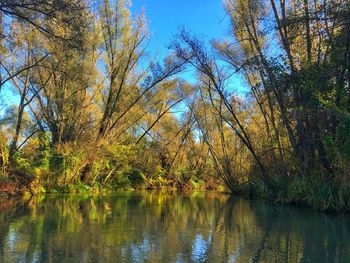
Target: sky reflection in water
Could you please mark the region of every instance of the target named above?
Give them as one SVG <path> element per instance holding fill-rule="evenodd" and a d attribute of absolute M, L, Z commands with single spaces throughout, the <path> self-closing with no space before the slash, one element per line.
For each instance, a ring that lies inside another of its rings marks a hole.
<path fill-rule="evenodd" d="M 326 215 L 314 211 L 285 206 L 273 206 L 258 202 L 252 202 L 222 194 L 210 193 L 191 193 L 183 194 L 167 192 L 149 192 L 145 193 L 124 193 L 101 196 L 83 196 L 71 195 L 39 196 L 28 201 L 18 200 L 2 201 L 0 205 L 0 262 L 176 262 L 316 262 L 350 262 L 350 228 L 349 217 L 344 215 Z"/>

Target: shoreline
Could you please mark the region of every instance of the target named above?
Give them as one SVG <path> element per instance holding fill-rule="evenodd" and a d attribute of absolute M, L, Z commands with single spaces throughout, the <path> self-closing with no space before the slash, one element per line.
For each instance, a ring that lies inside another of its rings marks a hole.
<path fill-rule="evenodd" d="M 55 192 L 39 193 L 32 195 L 29 190 L 24 188 L 17 185 L 17 188 L 13 187 L 4 187 L 0 182 L 0 200 L 14 200 L 20 198 L 25 198 L 26 196 L 30 198 L 37 196 L 64 195 L 111 195 L 119 193 L 132 192 L 177 192 L 181 193 L 198 192 L 206 193 L 213 192 L 224 195 L 233 196 L 233 197 L 242 198 L 245 200 L 250 201 L 262 202 L 272 206 L 288 206 L 301 209 L 306 209 L 317 212 L 327 214 L 350 214 L 348 209 L 337 209 L 333 208 L 321 209 L 314 206 L 305 202 L 290 201 L 282 199 L 272 198 L 273 197 L 267 198 L 254 196 L 252 193 L 245 192 L 237 193 L 232 193 L 226 190 L 212 189 L 179 188 L 164 187 L 159 189 L 151 188 L 122 189 L 109 190 L 107 189 L 102 189 L 98 192 L 94 191 L 78 192 Z"/>

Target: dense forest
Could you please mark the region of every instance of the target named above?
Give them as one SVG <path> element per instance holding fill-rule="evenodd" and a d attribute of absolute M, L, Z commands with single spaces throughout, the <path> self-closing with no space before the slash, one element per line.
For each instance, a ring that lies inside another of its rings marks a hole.
<path fill-rule="evenodd" d="M 0 191 L 14 194 L 19 189 L 25 189 L 32 194 L 61 192 L 104 191 L 131 188 L 199 188 L 203 189 L 224 188 L 233 193 L 280 202 L 307 204 L 321 210 L 350 210 L 350 1 L 344 0 L 224 0 L 222 4 L 231 23 L 229 36 L 211 40 L 191 33 L 190 24 L 180 28 L 169 41 L 167 58 L 149 56 L 148 45 L 152 36 L 148 28 L 146 14 L 131 14 L 128 0 L 0 0 L 0 91 L 2 110 L 0 114 Z M 7 106 L 2 95 L 10 89 L 18 104 Z M 245 92 L 231 80 L 238 77 L 243 80 Z"/>

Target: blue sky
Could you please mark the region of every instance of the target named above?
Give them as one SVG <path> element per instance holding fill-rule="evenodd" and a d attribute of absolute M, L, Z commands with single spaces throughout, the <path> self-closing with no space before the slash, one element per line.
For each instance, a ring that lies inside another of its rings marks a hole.
<path fill-rule="evenodd" d="M 221 36 L 226 35 L 229 30 L 229 22 L 223 7 L 222 0 L 134 0 L 131 9 L 132 14 L 139 13 L 142 8 L 144 9 L 146 17 L 149 23 L 149 30 L 151 31 L 152 35 L 150 46 L 151 51 L 158 50 L 162 56 L 166 55 L 167 50 L 167 46 L 178 30 L 178 28 L 184 26 L 197 35 L 201 35 L 209 39 L 223 37 Z"/>
<path fill-rule="evenodd" d="M 144 10 L 148 22 L 148 26 L 151 36 L 148 52 L 153 55 L 158 52 L 160 59 L 168 54 L 167 47 L 175 36 L 180 27 L 184 27 L 192 33 L 209 41 L 213 39 L 221 39 L 229 36 L 230 28 L 230 20 L 224 9 L 223 0 L 135 0 L 132 2 L 131 13 L 134 15 Z M 241 79 L 237 76 L 233 76 L 230 80 L 230 88 L 237 91 L 243 95 L 245 92 Z M 195 82 L 193 74 L 188 73 L 180 75 L 188 81 Z"/>

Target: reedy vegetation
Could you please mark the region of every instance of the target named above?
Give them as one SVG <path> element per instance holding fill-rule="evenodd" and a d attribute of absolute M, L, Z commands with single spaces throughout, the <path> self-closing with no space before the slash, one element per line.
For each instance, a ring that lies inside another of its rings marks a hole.
<path fill-rule="evenodd" d="M 50 6 L 44 1 L 29 0 L 21 3 L 0 1 L 1 27 L 1 89 L 14 89 L 20 102 L 15 106 L 10 105 L 2 117 L 1 160 L 3 176 L 12 178 L 27 185 L 33 192 L 84 189 L 99 189 L 142 186 L 157 187 L 217 186 L 222 183 L 232 192 L 252 195 L 276 200 L 308 204 L 322 210 L 331 209 L 350 210 L 349 160 L 350 150 L 350 3 L 345 0 L 312 1 L 284 0 L 224 0 L 224 6 L 232 24 L 231 37 L 207 42 L 183 28 L 171 43 L 169 55 L 161 64 L 146 54 L 149 35 L 144 14 L 130 16 L 129 1 L 100 1 L 96 4 L 80 0 L 55 0 Z M 189 69 L 195 70 L 196 84 L 187 83 L 181 76 L 181 71 Z M 234 75 L 244 80 L 248 93 L 244 96 L 233 84 Z M 182 115 L 172 112 L 181 109 Z"/>

